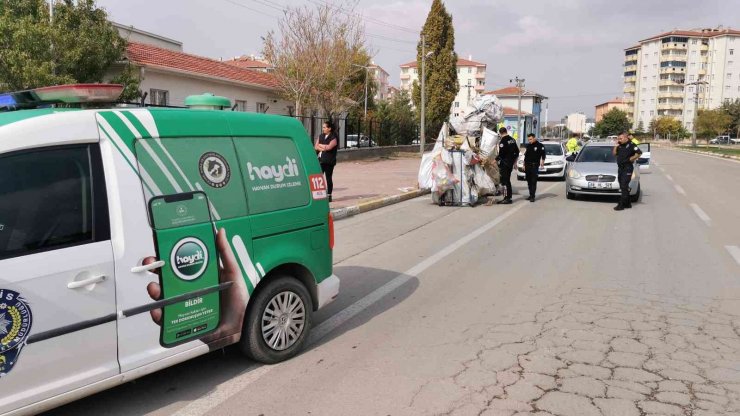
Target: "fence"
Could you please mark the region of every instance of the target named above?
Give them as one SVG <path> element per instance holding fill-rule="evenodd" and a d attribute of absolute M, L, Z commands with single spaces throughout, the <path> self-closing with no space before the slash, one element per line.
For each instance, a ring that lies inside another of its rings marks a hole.
<path fill-rule="evenodd" d="M 339 138 L 339 148 L 360 148 L 404 145 L 419 144 L 419 127 L 413 122 L 400 123 L 393 121 L 366 120 L 362 117 L 354 118 L 344 118 L 334 119 L 335 130 Z M 322 131 L 321 126 L 328 118 L 306 116 L 296 117 L 303 125 L 312 141 L 316 139 Z"/>

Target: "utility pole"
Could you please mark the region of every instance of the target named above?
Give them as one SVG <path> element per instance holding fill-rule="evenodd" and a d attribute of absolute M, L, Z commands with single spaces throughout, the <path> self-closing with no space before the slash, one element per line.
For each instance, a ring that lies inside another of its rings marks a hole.
<path fill-rule="evenodd" d="M 517 75 L 517 77 L 509 82 L 516 82 L 516 86 L 518 90 L 518 104 L 517 127 L 517 140 L 521 142 L 522 138 L 523 130 L 521 123 L 521 106 L 522 96 L 524 85 L 525 79 L 520 79 Z"/>
<path fill-rule="evenodd" d="M 704 81 L 700 79 L 694 82 L 685 85 L 691 85 L 695 86 L 694 103 L 694 118 L 692 121 L 692 147 L 696 147 L 696 135 L 697 131 L 696 122 L 698 118 L 698 109 L 700 86 L 708 85 L 708 82 Z"/>
<path fill-rule="evenodd" d="M 365 69 L 366 74 L 365 81 L 365 87 L 364 108 L 364 117 L 366 120 L 367 114 L 368 91 L 368 87 L 369 71 L 370 67 L 357 64 L 351 64 L 351 65 L 356 67 Z"/>

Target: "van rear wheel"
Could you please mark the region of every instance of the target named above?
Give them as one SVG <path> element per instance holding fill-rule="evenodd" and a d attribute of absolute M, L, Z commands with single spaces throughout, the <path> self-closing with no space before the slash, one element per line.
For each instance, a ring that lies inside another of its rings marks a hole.
<path fill-rule="evenodd" d="M 294 356 L 300 351 L 307 341 L 310 330 L 313 307 L 310 295 L 304 285 L 296 279 L 284 275 L 271 280 L 263 287 L 258 290 L 248 310 L 240 343 L 241 350 L 249 357 L 256 361 L 268 364 L 278 363 Z"/>

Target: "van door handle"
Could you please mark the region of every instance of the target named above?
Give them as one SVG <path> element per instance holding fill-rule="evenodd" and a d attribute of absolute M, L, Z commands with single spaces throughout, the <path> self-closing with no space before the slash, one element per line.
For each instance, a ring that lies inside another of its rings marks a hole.
<path fill-rule="evenodd" d="M 165 265 L 165 261 L 161 260 L 154 262 L 146 265 L 136 266 L 131 269 L 132 274 L 133 273 L 150 272 Z"/>
<path fill-rule="evenodd" d="M 76 289 L 104 281 L 106 277 L 105 275 L 99 275 L 101 276 L 96 276 L 86 279 L 79 281 L 73 281 L 67 284 L 68 289 Z"/>

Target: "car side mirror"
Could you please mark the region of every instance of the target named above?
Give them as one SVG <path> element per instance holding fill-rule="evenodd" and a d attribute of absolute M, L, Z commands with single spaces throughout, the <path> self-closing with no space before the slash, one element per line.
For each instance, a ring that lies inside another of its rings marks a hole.
<path fill-rule="evenodd" d="M 574 154 L 570 154 L 572 155 L 566 157 L 566 161 L 571 162 L 575 161 L 576 156 L 575 152 Z"/>

